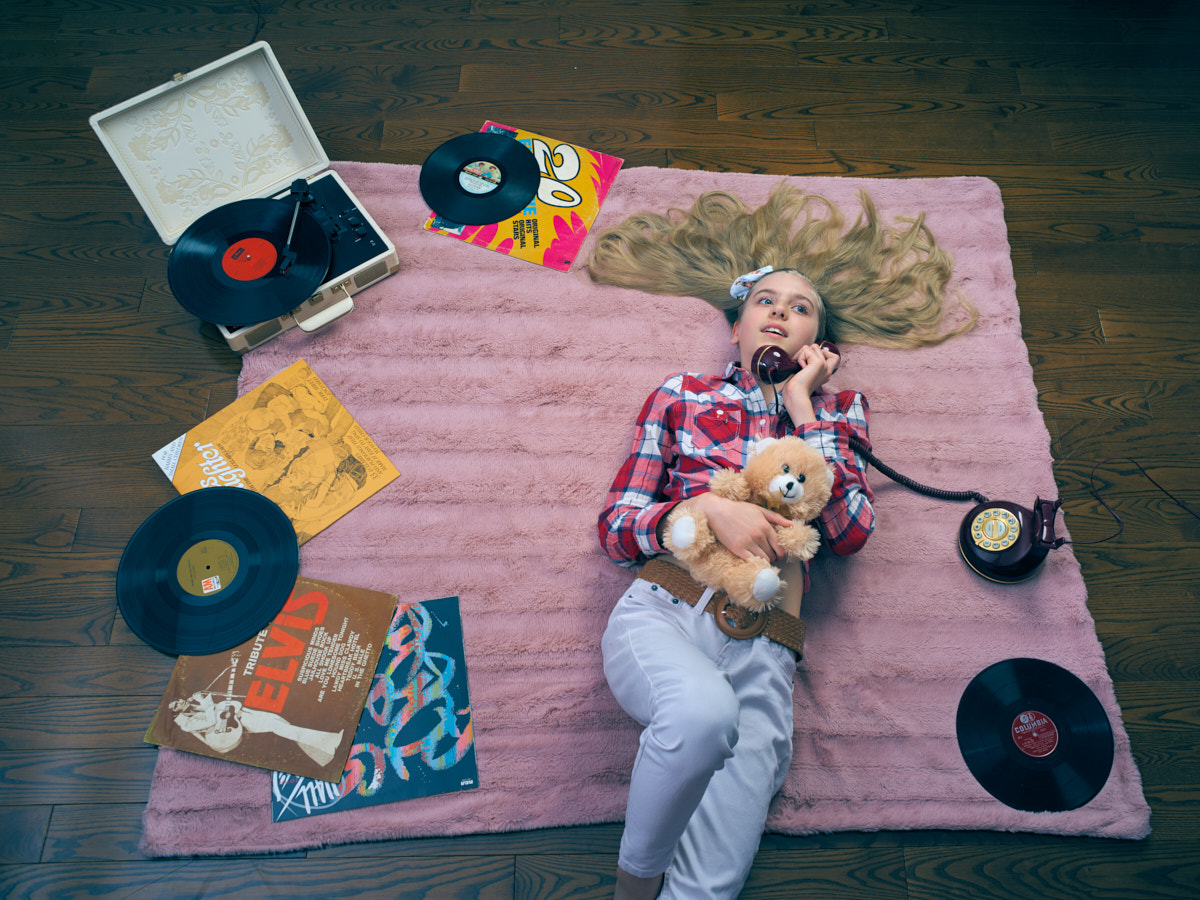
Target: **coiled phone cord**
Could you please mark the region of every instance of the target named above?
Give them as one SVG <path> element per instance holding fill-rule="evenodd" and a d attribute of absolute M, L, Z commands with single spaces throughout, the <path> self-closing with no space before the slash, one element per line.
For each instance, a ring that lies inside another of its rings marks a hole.
<path fill-rule="evenodd" d="M 938 499 L 953 501 L 973 500 L 981 504 L 992 502 L 986 496 L 974 491 L 948 491 L 926 486 L 900 473 L 878 460 L 859 436 L 852 434 L 848 436 L 850 446 L 886 477 L 918 493 Z M 1083 545 L 1098 544 L 1114 539 L 1123 532 L 1124 524 L 1117 512 L 1103 499 L 1096 484 L 1095 475 L 1100 466 L 1113 462 L 1124 461 L 1131 462 L 1148 481 L 1191 516 L 1200 519 L 1200 515 L 1189 507 L 1149 475 L 1138 461 L 1130 457 L 1110 457 L 1095 463 L 1090 474 L 1090 491 L 1095 498 L 1113 518 L 1117 524 L 1117 531 L 1104 538 L 1084 541 L 1070 540 L 1063 543 Z"/>
<path fill-rule="evenodd" d="M 937 499 L 952 501 L 962 501 L 973 500 L 980 504 L 990 502 L 989 498 L 976 491 L 951 491 L 934 488 L 924 485 L 896 471 L 876 458 L 861 438 L 854 434 L 849 434 L 849 445 L 886 477 L 918 493 Z"/>

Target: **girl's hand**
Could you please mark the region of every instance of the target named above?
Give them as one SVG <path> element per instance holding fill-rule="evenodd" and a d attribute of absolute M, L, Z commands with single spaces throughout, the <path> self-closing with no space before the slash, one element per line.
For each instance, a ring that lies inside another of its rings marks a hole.
<path fill-rule="evenodd" d="M 703 512 L 716 539 L 740 559 L 749 560 L 758 557 L 773 563 L 786 555 L 786 551 L 779 542 L 774 530 L 774 525 L 791 526 L 793 522 L 782 515 L 747 502 L 732 500 L 707 492 L 688 499 L 685 503 Z"/>
<path fill-rule="evenodd" d="M 813 421 L 814 417 L 810 396 L 827 381 L 836 370 L 840 361 L 840 356 L 817 344 L 803 346 L 794 358 L 803 368 L 779 387 L 781 399 L 793 422 L 798 425 Z"/>
<path fill-rule="evenodd" d="M 834 373 L 840 361 L 840 357 L 818 344 L 811 344 L 801 348 L 794 358 L 802 367 L 801 371 L 795 374 L 785 385 L 785 395 L 789 386 L 804 391 L 806 396 L 810 395 L 823 385 Z"/>

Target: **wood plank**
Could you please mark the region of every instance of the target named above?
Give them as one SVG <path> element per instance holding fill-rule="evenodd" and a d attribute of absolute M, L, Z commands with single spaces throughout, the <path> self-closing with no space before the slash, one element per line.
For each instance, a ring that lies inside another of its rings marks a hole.
<path fill-rule="evenodd" d="M 82 284 L 76 283 L 69 286 L 56 279 L 48 281 L 44 278 L 27 274 L 24 278 L 13 276 L 9 282 L 9 291 L 7 297 L 0 299 L 0 312 L 9 312 L 15 316 L 44 312 L 62 317 L 71 316 L 79 312 L 106 312 L 122 313 L 136 311 L 140 304 L 146 281 L 140 278 L 109 278 L 101 276 Z"/>
<path fill-rule="evenodd" d="M 289 83 L 297 94 L 307 98 L 316 97 L 341 97 L 345 95 L 375 97 L 383 104 L 411 93 L 439 92 L 448 93 L 459 89 L 460 71 L 458 66 L 419 66 L 393 60 L 391 64 L 361 65 L 329 59 L 323 64 L 289 65 L 285 73 Z M 170 77 L 154 82 L 155 73 L 137 69 L 98 66 L 84 71 L 89 72 L 88 91 L 100 95 L 129 98 L 169 81 Z"/>
<path fill-rule="evenodd" d="M 778 141 L 783 138 L 790 148 L 789 159 L 802 158 L 816 144 L 812 124 L 800 122 L 779 130 L 781 136 L 773 141 L 760 128 L 743 123 L 724 123 L 700 116 L 677 119 L 670 117 L 663 123 L 622 119 L 611 126 L 599 128 L 592 117 L 561 117 L 554 120 L 554 137 L 619 156 L 626 161 L 625 168 L 648 165 L 665 166 L 670 159 L 665 151 L 676 146 L 710 146 L 739 147 L 740 160 L 747 161 L 750 150 L 756 152 L 768 144 L 778 153 Z M 468 130 L 477 130 L 488 118 L 508 124 L 526 119 L 523 110 L 515 111 L 513 105 L 521 102 L 513 99 L 507 109 L 514 116 L 488 115 L 495 105 L 482 104 L 473 116 L 461 116 L 458 121 L 431 127 L 424 121 L 418 128 L 407 118 L 388 118 L 383 125 L 382 147 L 390 153 L 403 155 L 394 161 L 420 165 L 427 155 L 441 143 Z M 831 172 L 811 172 L 810 174 L 835 174 Z M 827 160 L 827 152 L 820 155 Z"/>
<path fill-rule="evenodd" d="M 79 553 L 96 552 L 106 552 L 119 556 L 124 550 L 134 532 L 159 507 L 155 506 L 138 507 L 132 505 L 118 508 L 101 508 L 89 507 L 81 510 L 72 550 Z M 164 494 L 159 506 L 173 498 L 169 491 Z"/>
<path fill-rule="evenodd" d="M 1135 121 L 1149 124 L 1157 120 L 1170 124 L 1187 118 L 1200 107 L 1200 92 L 1194 100 L 1176 97 L 1169 100 L 1143 96 L 1126 99 L 1084 96 L 1037 97 L 1026 95 L 1011 99 L 979 94 L 971 89 L 956 90 L 953 83 L 936 86 L 936 100 L 929 90 L 935 86 L 926 78 L 924 92 L 920 91 L 919 80 L 889 79 L 877 80 L 875 89 L 869 92 L 849 86 L 797 90 L 800 82 L 791 91 L 787 82 L 766 90 L 725 90 L 717 93 L 718 117 L 725 119 L 787 119 L 807 116 L 849 118 L 923 114 L 927 116 L 952 112 L 960 119 L 1008 120 L 1029 124 L 1037 122 L 1102 124 Z"/>
<path fill-rule="evenodd" d="M 25 510 L 6 509 L 4 520 L 0 520 L 0 547 L 47 552 L 70 551 L 75 537 L 80 513 L 80 509 L 52 509 L 40 508 Z"/>
<path fill-rule="evenodd" d="M 1146 392 L 1149 407 L 1155 417 L 1169 422 L 1194 413 L 1200 406 L 1200 388 L 1194 380 L 1172 380 L 1152 379 L 1147 382 Z"/>
<path fill-rule="evenodd" d="M 1089 416 L 1104 416 L 1120 418 L 1135 417 L 1151 417 L 1150 404 L 1144 384 L 1135 383 L 1131 385 L 1128 378 L 1116 376 L 1096 376 L 1083 381 L 1072 377 L 1041 378 L 1038 382 L 1038 404 L 1043 413 L 1049 415 L 1063 415 L 1074 418 Z"/>
<path fill-rule="evenodd" d="M 164 421 L 153 424 L 78 426 L 0 427 L 0 441 L 9 441 L 13 462 L 0 475 L 0 498 L 13 507 L 68 507 L 84 496 L 109 495 L 109 501 L 89 501 L 92 508 L 108 505 L 124 506 L 133 502 L 142 507 L 162 504 L 172 497 L 173 490 L 150 455 L 175 439 L 188 425 Z"/>
<path fill-rule="evenodd" d="M 977 846 L 958 848 L 951 846 L 906 849 L 906 876 L 911 900 L 942 900 L 947 896 L 1044 900 L 1050 884 L 1058 895 L 1117 900 L 1187 897 L 1197 884 L 1196 844 L 1192 841 L 1172 841 L 1145 846 L 1137 842 L 1105 841 L 1096 840 L 1089 842 L 1075 841 L 1066 846 L 1060 841 L 1048 841 L 1039 846 L 1024 846 L 990 851 Z"/>
<path fill-rule="evenodd" d="M 506 900 L 513 896 L 511 858 L 411 859 L 400 869 L 388 860 L 349 861 L 329 860 L 296 862 L 289 858 L 169 860 L 148 863 L 137 860 L 107 862 L 49 863 L 33 866 L 11 866 L 0 869 L 0 894 L 5 896 L 70 898 L 103 895 L 159 895 L 169 883 L 169 896 L 260 898 L 283 896 L 324 900 L 369 896 L 386 884 L 387 896 L 399 900 L 470 898 L 477 900 Z"/>
<path fill-rule="evenodd" d="M 32 697 L 45 704 L 47 698 L 56 697 L 83 699 L 142 696 L 161 697 L 176 660 L 140 642 L 131 646 L 44 647 L 31 654 L 21 647 L 0 646 L 0 698 Z"/>
<path fill-rule="evenodd" d="M 137 803 L 104 805 L 61 804 L 54 807 L 45 834 L 40 861 L 44 863 L 78 863 L 86 861 L 122 861 L 148 859 L 138 850 L 142 832 L 142 814 L 145 804 Z"/>
<path fill-rule="evenodd" d="M 224 343 L 214 326 L 203 323 L 180 309 L 155 317 L 82 312 L 68 320 L 40 313 L 21 316 L 14 327 L 0 373 L 0 388 L 53 388 L 123 384 L 156 384 L 164 381 L 158 354 L 166 352 L 176 356 L 180 373 L 168 376 L 172 383 L 212 383 L 217 378 L 228 379 L 240 371 L 240 358 Z"/>
<path fill-rule="evenodd" d="M 199 422 L 215 411 L 210 403 L 213 388 L 209 385 L 175 385 L 152 387 L 133 385 L 115 395 L 108 387 L 78 386 L 68 392 L 44 387 L 11 388 L 0 396 L 0 421 L 33 425 L 58 425 L 75 427 L 170 423 L 181 429 L 181 423 Z"/>
<path fill-rule="evenodd" d="M 157 755 L 156 749 L 146 745 L 138 748 L 68 750 L 0 751 L 0 781 L 3 785 L 5 803 L 15 805 L 62 804 L 66 803 L 103 804 L 145 803 Z"/>
<path fill-rule="evenodd" d="M 47 715 L 47 700 L 43 697 L 0 698 L 0 751 L 29 751 L 55 749 L 119 749 L 136 746 L 142 739 L 161 700 L 161 694 L 110 696 L 101 707 L 92 697 L 58 696 L 53 702 L 54 715 Z M 61 722 L 71 722 L 70 728 L 62 728 Z"/>
<path fill-rule="evenodd" d="M 1195 68 L 1195 54 L 1183 46 L 1158 42 L 1122 43 L 1119 53 L 1097 51 L 1094 44 L 1027 39 L 1035 30 L 1023 37 L 1005 41 L 997 39 L 990 29 L 987 17 L 981 16 L 946 40 L 890 41 L 884 44 L 858 44 L 847 42 L 804 41 L 796 46 L 798 62 L 831 65 L 867 65 L 901 71 L 910 68 L 950 69 L 971 71 L 982 68 L 1069 73 L 1077 71 L 1101 73 L 1128 70 L 1190 70 Z M 1093 4 L 1077 14 L 1091 17 L 1098 14 Z M 1044 14 L 1044 4 L 1036 8 Z"/>
<path fill-rule="evenodd" d="M 1020 92 L 1024 95 L 1043 96 L 1094 94 L 1101 92 L 1104 96 L 1126 98 L 1193 96 L 1200 92 L 1200 67 L 1183 68 L 1139 69 L 1126 68 L 1109 71 L 1071 71 L 1023 70 L 1017 74 Z"/>
<path fill-rule="evenodd" d="M 1063 16 L 1049 10 L 1038 11 L 1019 7 L 1009 14 L 987 16 L 986 31 L 992 39 L 1001 44 L 1024 43 L 1093 44 L 1119 42 L 1129 32 L 1125 20 L 1095 16 Z M 887 35 L 891 42 L 952 40 L 979 27 L 979 23 L 963 17 L 946 15 L 942 16 L 887 16 Z"/>
<path fill-rule="evenodd" d="M 25 474 L 52 468 L 58 468 L 68 471 L 77 467 L 96 471 L 99 476 L 109 469 L 120 475 L 121 470 L 134 467 L 146 470 L 162 479 L 162 472 L 150 457 L 152 453 L 181 434 L 183 429 L 178 421 L 165 420 L 161 422 L 110 425 L 106 424 L 81 426 L 67 424 L 51 425 L 0 426 L 0 439 L 9 447 L 12 463 L 8 466 L 9 472 Z"/>
<path fill-rule="evenodd" d="M 1159 621 L 1148 622 L 1144 620 L 1115 627 L 1109 622 L 1097 629 L 1104 646 L 1109 668 L 1114 677 L 1123 681 L 1138 680 L 1163 680 L 1184 679 L 1194 681 L 1200 680 L 1200 630 L 1190 623 L 1181 627 L 1164 625 Z"/>
<path fill-rule="evenodd" d="M 116 608 L 115 577 L 117 561 L 111 552 L 56 554 L 50 555 L 38 552 L 6 551 L 0 562 L 0 575 L 5 583 L 0 596 L 0 646 L 97 645 L 107 642 Z"/>
<path fill-rule="evenodd" d="M 392 3 L 360 8 L 353 11 L 355 25 L 367 34 L 411 34 L 419 32 L 424 41 L 458 40 L 465 32 L 492 36 L 494 40 L 558 38 L 559 22 L 557 17 L 500 10 L 472 13 L 468 4 L 417 5 Z M 203 25 L 148 17 L 137 8 L 126 11 L 101 11 L 84 18 L 64 20 L 56 36 L 61 40 L 86 46 L 95 39 L 103 40 L 117 52 L 126 47 L 140 47 L 157 39 L 172 40 L 200 34 L 208 29 Z M 344 12 L 337 3 L 311 3 L 301 15 L 278 15 L 271 18 L 274 40 L 285 46 L 305 38 L 316 39 L 342 28 Z M 245 14 L 231 15 L 227 7 L 225 14 L 208 17 L 207 23 L 225 34 L 226 40 L 243 30 L 247 23 Z"/>
<path fill-rule="evenodd" d="M 795 850 L 760 850 L 745 887 L 739 896 L 748 900 L 781 900 L 807 895 L 838 900 L 866 900 L 870 898 L 906 898 L 903 852 L 899 848 L 884 850 L 879 848 L 817 849 L 806 846 Z M 523 855 L 517 858 L 516 883 L 519 896 L 558 900 L 611 897 L 615 880 L 616 856 L 555 854 L 551 855 Z"/>
<path fill-rule="evenodd" d="M 545 89 L 529 90 L 498 90 L 488 93 L 474 93 L 450 96 L 433 93 L 407 96 L 401 109 L 376 109 L 371 101 L 358 102 L 353 99 L 314 100 L 306 104 L 306 112 L 313 123 L 342 121 L 348 116 L 389 121 L 399 117 L 408 119 L 419 118 L 424 128 L 453 127 L 461 130 L 477 130 L 485 121 L 492 120 L 512 125 L 527 121 L 530 108 L 536 108 L 538 121 L 555 122 L 555 138 L 566 128 L 587 126 L 594 130 L 597 121 L 614 119 L 623 124 L 646 127 L 656 124 L 666 117 L 684 124 L 711 123 L 716 117 L 716 105 L 712 96 L 688 87 L 656 87 L 650 90 L 611 92 L 601 95 L 573 95 Z"/>
<path fill-rule="evenodd" d="M 1186 152 L 1194 149 L 1200 139 L 1200 124 L 1194 119 L 1175 123 L 1146 120 L 1134 115 L 1124 123 L 1100 124 L 1085 122 L 1050 123 L 1048 130 L 1053 149 L 1068 152 L 1109 152 L 1120 153 L 1140 147 L 1152 147 L 1164 152 Z"/>
<path fill-rule="evenodd" d="M 80 495 L 91 489 L 101 498 L 93 505 L 97 508 L 121 505 L 121 496 L 141 507 L 163 504 L 174 497 L 160 471 L 150 459 L 150 454 L 175 438 L 166 436 L 179 428 L 150 432 L 163 436 L 140 445 L 144 461 L 138 462 L 131 458 L 128 465 L 117 463 L 104 470 L 90 470 L 82 466 L 57 466 L 21 472 L 9 470 L 0 474 L 0 501 L 12 507 L 28 509 L 41 506 L 60 507 L 79 500 Z M 82 586 L 74 583 L 71 589 L 76 590 Z"/>
<path fill-rule="evenodd" d="M 7 865 L 27 863 L 36 863 L 40 861 L 44 842 L 47 834 L 51 811 L 51 806 L 0 806 L 0 815 L 5 823 L 5 828 L 0 831 L 0 865 Z"/>
<path fill-rule="evenodd" d="M 864 106 L 858 116 L 842 119 L 828 116 L 815 123 L 817 146 L 829 150 L 912 150 L 925 146 L 954 146 L 971 155 L 990 155 L 1034 149 L 1049 150 L 1053 146 L 1047 124 L 1019 122 L 982 115 L 967 119 L 955 118 L 953 122 L 936 113 L 913 112 L 906 116 L 895 115 L 886 123 L 890 128 L 884 128 L 868 114 Z"/>
<path fill-rule="evenodd" d="M 578 46 L 620 49 L 632 46 L 663 48 L 686 47 L 712 47 L 718 50 L 727 49 L 730 41 L 736 41 L 753 55 L 758 44 L 813 41 L 880 41 L 888 39 L 882 23 L 877 17 L 839 16 L 801 16 L 781 14 L 757 16 L 693 15 L 682 17 L 656 12 L 635 17 L 597 13 L 584 16 L 564 15 L 561 20 L 561 36 L 564 41 Z"/>
<path fill-rule="evenodd" d="M 687 89 L 707 92 L 760 93 L 767 84 L 771 91 L 791 94 L 835 92 L 870 93 L 880 91 L 928 96 L 932 93 L 954 95 L 1018 91 L 1017 71 L 1009 69 L 886 68 L 864 65 L 833 66 L 808 63 L 768 66 L 750 62 L 731 67 L 732 71 L 719 64 L 672 67 L 664 71 L 658 82 L 664 89 Z M 649 61 L 645 52 L 614 52 L 603 59 L 583 63 L 554 58 L 521 71 L 527 84 L 556 84 L 563 93 L 585 93 L 639 90 L 644 79 L 638 68 Z M 509 67 L 468 63 L 462 67 L 459 92 L 493 92 L 497 84 L 503 84 L 512 76 Z"/>

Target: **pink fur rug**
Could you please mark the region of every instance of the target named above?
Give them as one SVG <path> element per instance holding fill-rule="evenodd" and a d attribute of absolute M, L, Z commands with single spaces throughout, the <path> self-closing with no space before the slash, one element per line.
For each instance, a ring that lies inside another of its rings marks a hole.
<path fill-rule="evenodd" d="M 425 231 L 415 166 L 339 163 L 336 167 L 398 247 L 400 273 L 357 296 L 354 313 L 313 337 L 294 330 L 245 357 L 241 392 L 304 357 L 398 466 L 399 479 L 302 548 L 303 574 L 398 593 L 403 601 L 460 596 L 481 783 L 477 790 L 272 824 L 266 771 L 162 749 L 145 812 L 143 850 L 152 855 L 260 853 L 366 840 L 517 830 L 622 820 L 638 730 L 612 700 L 602 675 L 599 641 L 609 610 L 631 577 L 600 552 L 594 523 L 646 395 L 671 371 L 721 371 L 731 352 L 724 320 L 698 299 L 658 297 L 591 284 L 580 264 L 562 274 Z M 981 829 L 1136 838 L 1149 834 L 1149 811 L 1071 550 L 1054 550 L 1037 578 L 1017 587 L 989 583 L 969 572 L 956 553 L 956 528 L 968 506 L 924 499 L 872 473 L 879 527 L 863 552 L 850 559 L 819 559 L 805 604 L 808 650 L 796 679 L 795 760 L 769 820 L 769 829 L 794 834 L 842 830 Z M 901 352 L 849 346 L 833 387 L 859 387 L 871 400 L 873 440 L 880 458 L 919 480 L 1032 504 L 1035 495 L 1057 497 L 1049 445 L 1021 332 L 1000 193 L 983 178 L 892 180 L 794 178 L 851 211 L 857 190 L 867 188 L 887 218 L 925 210 L 934 233 L 956 259 L 956 281 L 983 313 L 978 329 L 939 348 Z M 1070 812 L 1033 814 L 1010 809 L 986 793 L 968 772 L 954 738 L 957 703 L 970 678 L 992 662 L 1018 656 L 1043 658 L 1073 671 L 1096 692 L 1114 725 L 1116 752 L 1111 778 L 1092 803 Z M 779 178 L 636 167 L 621 172 L 597 222 L 604 227 L 641 208 L 659 210 L 704 190 L 722 188 L 757 204 Z"/>

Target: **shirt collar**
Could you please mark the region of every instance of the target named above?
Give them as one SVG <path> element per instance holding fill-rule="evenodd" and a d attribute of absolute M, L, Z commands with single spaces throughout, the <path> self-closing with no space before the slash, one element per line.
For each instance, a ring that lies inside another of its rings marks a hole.
<path fill-rule="evenodd" d="M 752 407 L 756 407 L 764 411 L 770 412 L 769 406 L 758 382 L 748 370 L 742 367 L 736 362 L 729 362 L 723 381 L 739 389 L 746 396 Z"/>
<path fill-rule="evenodd" d="M 725 374 L 723 379 L 729 383 L 737 386 L 748 392 L 757 387 L 757 383 L 749 371 L 743 368 L 736 362 L 731 361 L 727 366 Z"/>

